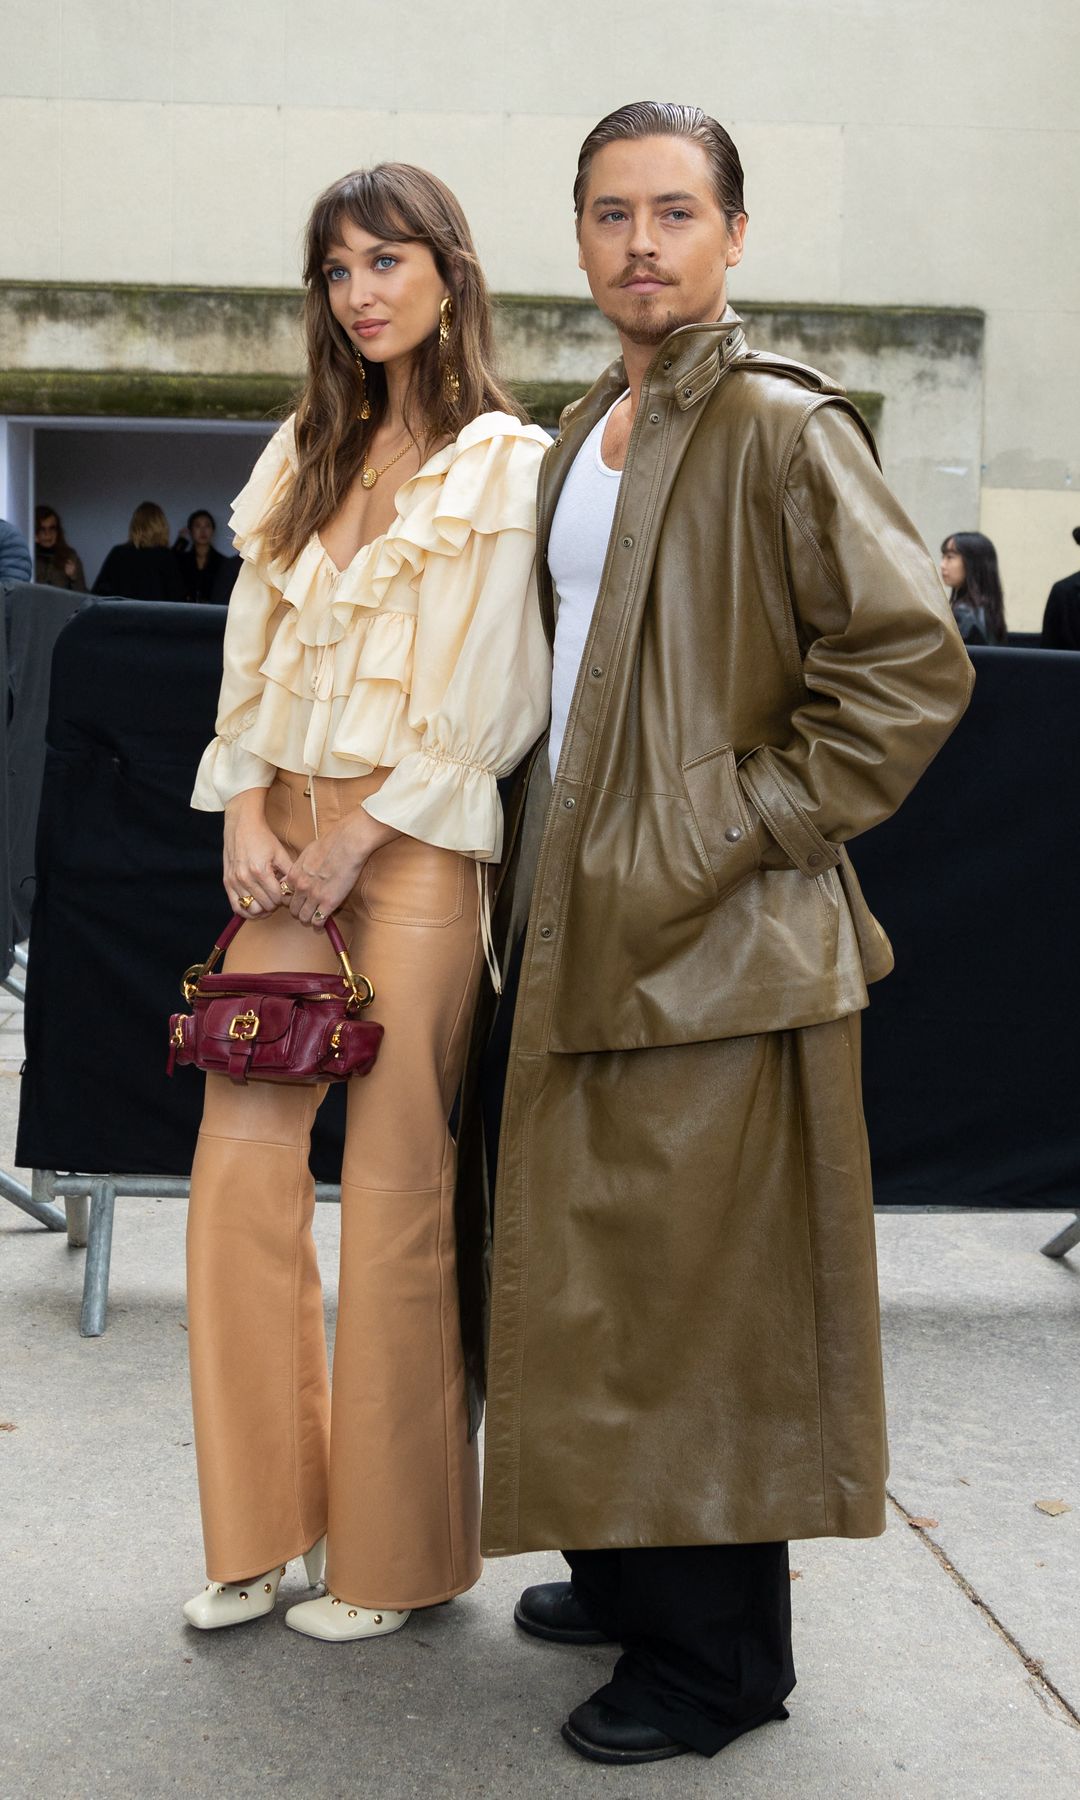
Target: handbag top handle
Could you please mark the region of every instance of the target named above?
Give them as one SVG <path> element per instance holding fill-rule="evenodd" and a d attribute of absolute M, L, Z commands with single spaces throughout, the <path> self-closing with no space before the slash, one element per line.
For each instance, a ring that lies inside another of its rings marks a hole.
<path fill-rule="evenodd" d="M 324 928 L 327 938 L 341 963 L 343 979 L 349 991 L 348 1011 L 352 1012 L 370 1005 L 374 997 L 374 990 L 368 978 L 354 973 L 343 937 L 332 914 L 325 921 Z M 182 990 L 187 1001 L 191 1003 L 204 976 L 211 974 L 215 966 L 247 920 L 241 916 L 234 914 L 220 933 L 205 963 L 192 965 L 182 977 Z"/>

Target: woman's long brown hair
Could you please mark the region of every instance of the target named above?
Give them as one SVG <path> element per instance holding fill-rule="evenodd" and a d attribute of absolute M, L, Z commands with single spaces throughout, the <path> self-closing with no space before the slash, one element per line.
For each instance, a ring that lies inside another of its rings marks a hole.
<path fill-rule="evenodd" d="M 491 302 L 466 219 L 454 195 L 437 177 L 419 167 L 401 163 L 385 163 L 346 175 L 318 196 L 307 226 L 304 267 L 307 380 L 296 409 L 297 474 L 267 518 L 263 534 L 270 556 L 290 564 L 317 530 L 336 514 L 363 462 L 368 445 L 387 412 L 387 383 L 381 364 L 365 360 L 364 368 L 371 419 L 359 420 L 360 384 L 353 346 L 332 314 L 323 266 L 348 222 L 380 241 L 427 243 L 454 302 L 449 349 L 460 381 L 456 399 L 447 393 L 436 325 L 416 351 L 405 406 L 405 422 L 422 451 L 457 435 L 464 425 L 484 411 L 501 410 L 520 418 L 525 416 L 495 375 Z"/>

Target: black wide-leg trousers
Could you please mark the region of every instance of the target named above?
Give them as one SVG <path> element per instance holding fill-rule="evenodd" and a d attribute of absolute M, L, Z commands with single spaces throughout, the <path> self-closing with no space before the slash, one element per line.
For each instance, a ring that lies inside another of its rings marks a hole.
<path fill-rule="evenodd" d="M 791 1611 L 788 1545 L 784 1541 L 733 1545 L 567 1551 L 574 1593 L 598 1627 L 624 1645 L 611 1679 L 594 1697 L 710 1757 L 740 1735 L 773 1717 L 788 1717 L 783 1702 L 796 1684 L 791 1644 Z"/>

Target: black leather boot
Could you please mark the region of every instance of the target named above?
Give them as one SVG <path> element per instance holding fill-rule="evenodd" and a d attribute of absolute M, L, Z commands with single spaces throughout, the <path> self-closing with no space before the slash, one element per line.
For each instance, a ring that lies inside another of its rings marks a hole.
<path fill-rule="evenodd" d="M 514 1608 L 514 1620 L 521 1629 L 534 1636 L 557 1643 L 587 1645 L 618 1642 L 596 1626 L 574 1594 L 571 1581 L 558 1581 L 527 1587 Z"/>

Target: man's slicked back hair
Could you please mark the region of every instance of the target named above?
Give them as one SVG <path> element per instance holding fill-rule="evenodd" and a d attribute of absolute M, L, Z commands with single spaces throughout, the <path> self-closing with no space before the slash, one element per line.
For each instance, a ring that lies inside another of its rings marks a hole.
<path fill-rule="evenodd" d="M 714 195 L 730 228 L 740 214 L 746 214 L 743 191 L 743 171 L 737 148 L 720 123 L 697 106 L 655 101 L 641 101 L 625 104 L 602 119 L 586 137 L 580 151 L 574 189 L 575 214 L 580 224 L 591 163 L 596 153 L 611 142 L 662 136 L 681 137 L 700 144 L 709 159 Z"/>

